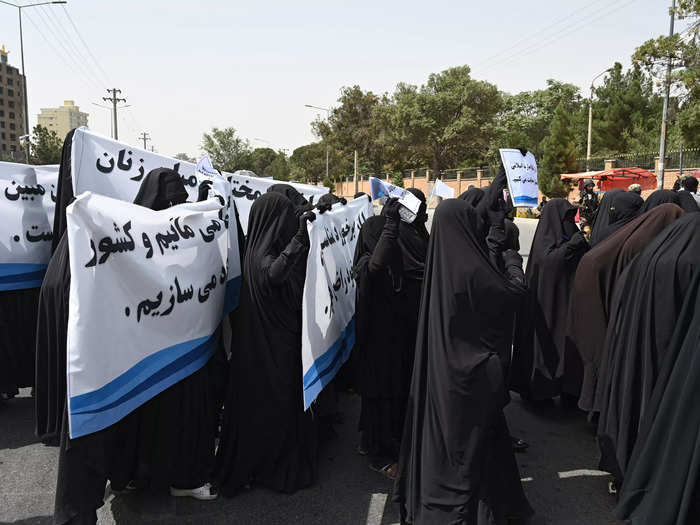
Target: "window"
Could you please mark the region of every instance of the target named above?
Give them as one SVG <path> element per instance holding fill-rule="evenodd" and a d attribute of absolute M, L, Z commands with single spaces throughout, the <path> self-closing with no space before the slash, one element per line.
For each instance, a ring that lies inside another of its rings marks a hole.
<path fill-rule="evenodd" d="M 16 141 L 16 135 L 14 134 L 10 134 L 10 141 Z"/>
<path fill-rule="evenodd" d="M 0 86 L 0 94 L 4 94 L 3 93 L 4 88 Z"/>
<path fill-rule="evenodd" d="M 12 89 L 8 89 L 8 95 L 9 97 L 13 97 L 14 95 L 14 90 Z"/>
<path fill-rule="evenodd" d="M 14 119 L 15 117 L 15 113 L 13 112 L 9 112 L 9 117 L 10 119 Z"/>
<path fill-rule="evenodd" d="M 16 145 L 12 144 L 11 146 L 10 144 L 10 151 L 14 152 L 15 150 L 16 152 Z"/>
<path fill-rule="evenodd" d="M 4 117 L 4 111 L 2 110 L 0 110 L 0 117 Z"/>
<path fill-rule="evenodd" d="M 6 144 L 3 143 L 2 145 L 2 149 L 3 151 L 7 151 Z"/>
<path fill-rule="evenodd" d="M 11 130 L 15 130 L 16 128 L 15 123 L 11 122 L 10 121 L 9 128 Z"/>
<path fill-rule="evenodd" d="M 3 106 L 4 104 L 4 99 L 0 98 L 0 106 Z"/>
<path fill-rule="evenodd" d="M 7 80 L 7 84 L 9 85 L 13 85 L 14 83 L 13 84 L 13 79 L 9 78 Z"/>
<path fill-rule="evenodd" d="M 14 108 L 15 104 L 14 105 L 14 101 L 10 100 L 8 102 L 8 107 L 13 108 Z"/>
<path fill-rule="evenodd" d="M 4 121 L 0 121 L 0 128 L 4 129 L 5 127 L 5 123 Z"/>
<path fill-rule="evenodd" d="M 4 140 L 6 139 L 6 135 L 5 132 L 1 132 L 0 135 L 0 139 Z"/>

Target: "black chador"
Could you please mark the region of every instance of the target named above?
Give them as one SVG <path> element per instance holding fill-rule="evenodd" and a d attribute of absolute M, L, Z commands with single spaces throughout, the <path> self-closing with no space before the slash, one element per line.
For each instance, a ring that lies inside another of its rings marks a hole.
<path fill-rule="evenodd" d="M 601 242 L 639 215 L 644 202 L 641 196 L 634 192 L 617 191 L 613 190 L 605 195 L 601 202 L 597 217 L 594 223 L 591 235 L 591 246 L 594 246 Z"/>
<path fill-rule="evenodd" d="M 495 261 L 503 261 L 507 275 L 522 261 L 513 250 L 504 258 L 500 253 L 504 237 L 502 220 L 491 220 L 490 236 L 485 241 L 481 234 L 476 209 L 458 198 L 441 202 L 435 212 L 428 248 L 417 335 L 414 368 L 399 461 L 399 471 L 394 490 L 394 501 L 400 505 L 403 522 L 419 524 L 504 524 L 508 518 L 524 518 L 533 513 L 524 495 L 503 410 L 508 401 L 500 349 L 508 346 L 513 334 L 502 326 L 502 318 L 513 315 L 523 292 L 521 267 L 518 280 L 507 278 Z"/>
<path fill-rule="evenodd" d="M 302 389 L 301 339 L 302 325 L 302 301 L 309 242 L 306 223 L 314 216 L 308 212 L 297 218 L 292 201 L 279 193 L 269 192 L 257 199 L 251 207 L 243 272 L 244 277 L 239 308 L 234 324 L 230 375 L 225 403 L 223 432 L 217 454 L 217 478 L 222 495 L 231 496 L 248 484 L 254 483 L 282 492 L 292 492 L 309 485 L 315 480 L 317 461 L 317 430 L 311 411 L 304 411 Z"/>
<path fill-rule="evenodd" d="M 610 472 L 619 483 L 625 476 L 629 459 L 661 368 L 668 351 L 678 316 L 700 259 L 700 214 L 688 213 L 662 230 L 655 238 L 626 268 L 615 287 L 604 351 L 606 358 L 601 364 L 596 396 L 600 401 L 600 415 L 598 427 L 598 442 L 601 449 L 601 469 Z"/>
<path fill-rule="evenodd" d="M 417 324 L 428 239 L 425 223 L 427 219 L 425 197 L 420 190 L 410 189 L 422 202 L 417 218 L 410 225 L 400 220 L 397 201 L 393 200 L 385 205 L 382 215 L 368 219 L 362 227 L 355 252 L 354 267 L 357 283 L 355 361 L 359 391 L 362 397 L 362 407 L 359 427 L 362 432 L 362 448 L 370 455 L 374 470 L 393 464 L 397 459 L 412 371 Z"/>
<path fill-rule="evenodd" d="M 543 208 L 531 248 L 526 274 L 529 291 L 526 305 L 518 321 L 511 379 L 512 388 L 528 398 L 539 399 L 551 398 L 563 393 L 578 397 L 583 373 L 581 359 L 575 352 L 567 352 L 565 345 L 566 324 L 570 295 L 575 272 L 580 259 L 588 249 L 588 242 L 573 220 L 577 209 L 564 199 L 551 199 Z"/>

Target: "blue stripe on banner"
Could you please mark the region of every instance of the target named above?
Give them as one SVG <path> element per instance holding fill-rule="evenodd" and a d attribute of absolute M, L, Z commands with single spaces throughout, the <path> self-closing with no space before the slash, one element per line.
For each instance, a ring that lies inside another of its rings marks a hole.
<path fill-rule="evenodd" d="M 144 403 L 169 387 L 200 369 L 208 360 L 216 349 L 220 332 L 218 329 L 213 335 L 173 346 L 162 350 L 146 358 L 117 378 L 98 390 L 70 398 L 70 437 L 75 438 L 101 430 L 117 422 Z"/>
<path fill-rule="evenodd" d="M 355 343 L 355 322 L 353 317 L 348 324 L 339 337 L 330 347 L 326 352 L 316 359 L 304 376 L 303 381 L 305 410 L 307 409 L 321 391 L 334 377 L 342 365 L 346 362 Z"/>
<path fill-rule="evenodd" d="M 239 304 L 242 280 L 242 276 L 240 275 L 226 282 L 226 288 L 224 304 L 224 314 L 227 314 L 235 310 Z"/>
<path fill-rule="evenodd" d="M 7 264 L 0 264 L 0 291 L 33 288 L 40 287 L 44 277 L 47 265 L 6 263 Z"/>
<path fill-rule="evenodd" d="M 514 206 L 537 206 L 538 202 L 536 197 L 522 196 L 518 196 L 513 198 Z"/>

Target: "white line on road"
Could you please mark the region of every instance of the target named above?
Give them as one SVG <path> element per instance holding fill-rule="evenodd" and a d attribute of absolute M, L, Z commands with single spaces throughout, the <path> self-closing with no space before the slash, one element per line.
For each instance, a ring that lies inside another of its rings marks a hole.
<path fill-rule="evenodd" d="M 566 471 L 562 472 L 558 472 L 559 479 L 564 479 L 576 477 L 593 476 L 606 476 L 610 473 L 602 471 L 589 469 L 578 469 L 576 470 Z"/>
<path fill-rule="evenodd" d="M 375 493 L 372 494 L 367 514 L 366 525 L 381 525 L 385 506 L 388 495 L 383 493 Z"/>

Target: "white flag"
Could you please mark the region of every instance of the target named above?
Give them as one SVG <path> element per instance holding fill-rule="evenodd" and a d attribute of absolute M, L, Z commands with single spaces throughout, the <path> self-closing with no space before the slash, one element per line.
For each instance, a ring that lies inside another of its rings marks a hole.
<path fill-rule="evenodd" d="M 446 184 L 440 179 L 436 179 L 432 190 L 432 194 L 440 197 L 449 199 L 450 198 L 454 198 L 454 189 Z"/>

